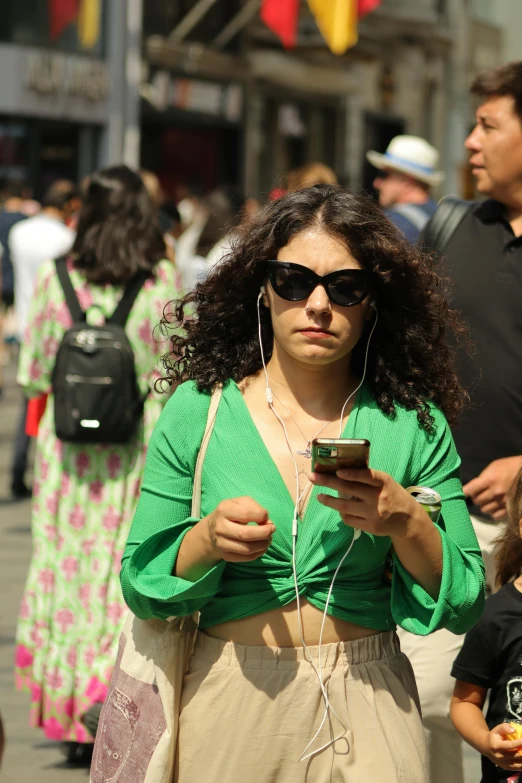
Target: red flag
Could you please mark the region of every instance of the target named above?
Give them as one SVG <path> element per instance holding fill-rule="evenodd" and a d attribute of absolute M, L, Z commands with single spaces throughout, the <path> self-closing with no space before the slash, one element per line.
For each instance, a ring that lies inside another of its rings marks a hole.
<path fill-rule="evenodd" d="M 53 41 L 59 38 L 67 27 L 77 19 L 79 11 L 79 0 L 48 0 L 49 23 L 50 35 L 51 40 Z"/>
<path fill-rule="evenodd" d="M 373 11 L 381 4 L 381 0 L 358 0 L 358 15 L 360 19 L 367 14 Z"/>
<path fill-rule="evenodd" d="M 299 0 L 264 0 L 260 12 L 260 16 L 263 21 L 281 40 L 285 48 L 294 48 L 296 44 L 299 7 Z"/>

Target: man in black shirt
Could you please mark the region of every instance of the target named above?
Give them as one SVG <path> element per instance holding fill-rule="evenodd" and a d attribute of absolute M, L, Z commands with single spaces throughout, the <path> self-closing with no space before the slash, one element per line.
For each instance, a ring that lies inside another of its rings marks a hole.
<path fill-rule="evenodd" d="M 516 62 L 479 75 L 472 85 L 472 92 L 481 100 L 476 115 L 476 124 L 465 144 L 470 153 L 470 160 L 478 191 L 489 198 L 474 205 L 457 228 L 444 251 L 444 269 L 452 284 L 452 306 L 458 310 L 468 324 L 475 349 L 471 357 L 462 350 L 458 355 L 460 380 L 470 391 L 471 404 L 453 434 L 462 460 L 462 478 L 475 528 L 485 559 L 488 586 L 493 587 L 492 540 L 497 534 L 497 522 L 505 518 L 505 496 L 522 464 L 522 62 Z"/>
<path fill-rule="evenodd" d="M 478 77 L 471 90 L 482 100 L 476 114 L 477 124 L 466 142 L 478 191 L 490 198 L 475 207 L 458 228 L 445 251 L 445 268 L 453 283 L 453 306 L 460 310 L 469 325 L 472 339 L 476 346 L 476 355 L 470 360 L 465 354 L 459 357 L 461 380 L 470 389 L 472 405 L 455 431 L 456 444 L 462 460 L 462 474 L 465 492 L 478 512 L 489 521 L 504 518 L 506 494 L 522 464 L 522 124 L 522 63 L 513 63 Z"/>
<path fill-rule="evenodd" d="M 494 585 L 493 542 L 498 533 L 498 524 L 506 514 L 505 502 L 506 494 L 522 464 L 522 62 L 504 66 L 479 76 L 470 89 L 481 101 L 476 113 L 476 125 L 465 143 L 478 190 L 489 199 L 474 205 L 459 225 L 444 251 L 444 270 L 452 284 L 452 304 L 468 323 L 475 348 L 471 359 L 464 350 L 458 356 L 460 379 L 470 392 L 471 406 L 454 432 L 457 448 L 462 460 L 462 480 L 486 566 L 486 580 L 491 589 Z M 431 783 L 463 783 L 460 737 L 453 730 L 449 717 L 449 705 L 453 684 L 450 675 L 451 666 L 462 644 L 462 639 L 443 630 L 425 639 L 401 633 L 401 647 L 411 660 L 417 679 L 425 727 L 429 732 Z"/>

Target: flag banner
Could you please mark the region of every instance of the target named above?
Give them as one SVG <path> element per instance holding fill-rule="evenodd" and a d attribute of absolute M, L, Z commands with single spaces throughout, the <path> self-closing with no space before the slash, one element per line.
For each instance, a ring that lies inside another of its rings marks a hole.
<path fill-rule="evenodd" d="M 97 44 L 100 36 L 101 28 L 101 0 L 81 0 L 78 21 L 78 39 L 83 49 L 91 49 Z"/>
<path fill-rule="evenodd" d="M 294 48 L 296 44 L 299 7 L 299 0 L 263 0 L 260 12 L 260 16 L 262 20 L 281 40 L 285 48 Z"/>
<path fill-rule="evenodd" d="M 308 5 L 329 48 L 335 54 L 341 55 L 348 49 L 355 45 L 357 38 L 358 0 L 308 0 Z"/>
<path fill-rule="evenodd" d="M 308 0 L 308 4 L 322 35 L 331 51 L 335 54 L 340 55 L 357 43 L 358 38 L 357 25 L 358 19 L 363 17 L 375 10 L 381 4 L 382 0 Z M 299 9 L 299 0 L 263 0 L 260 12 L 260 16 L 263 21 L 281 40 L 286 49 L 296 47 Z"/>
<path fill-rule="evenodd" d="M 58 39 L 69 25 L 77 20 L 79 9 L 79 0 L 48 0 L 49 26 L 50 37 L 53 42 Z"/>
<path fill-rule="evenodd" d="M 375 10 L 381 4 L 382 0 L 358 0 L 358 13 L 359 19 Z"/>

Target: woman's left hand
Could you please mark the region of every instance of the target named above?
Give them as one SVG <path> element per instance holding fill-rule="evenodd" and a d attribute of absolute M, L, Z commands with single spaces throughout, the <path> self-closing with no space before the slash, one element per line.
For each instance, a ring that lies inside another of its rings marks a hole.
<path fill-rule="evenodd" d="M 321 473 L 312 473 L 310 479 L 313 484 L 326 487 L 338 491 L 341 497 L 319 494 L 316 499 L 324 505 L 338 511 L 345 524 L 377 536 L 403 536 L 407 533 L 409 524 L 420 520 L 423 515 L 429 523 L 429 517 L 415 499 L 387 473 L 371 469 L 340 469 L 335 476 Z"/>

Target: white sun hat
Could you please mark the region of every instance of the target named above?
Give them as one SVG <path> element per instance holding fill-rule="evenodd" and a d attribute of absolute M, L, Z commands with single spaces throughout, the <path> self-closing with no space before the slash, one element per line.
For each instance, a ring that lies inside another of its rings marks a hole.
<path fill-rule="evenodd" d="M 381 170 L 394 170 L 412 177 L 429 185 L 439 185 L 445 178 L 444 172 L 436 169 L 439 161 L 439 152 L 423 138 L 409 135 L 400 135 L 393 138 L 384 154 L 371 150 L 367 152 L 367 159 L 375 167 Z"/>

